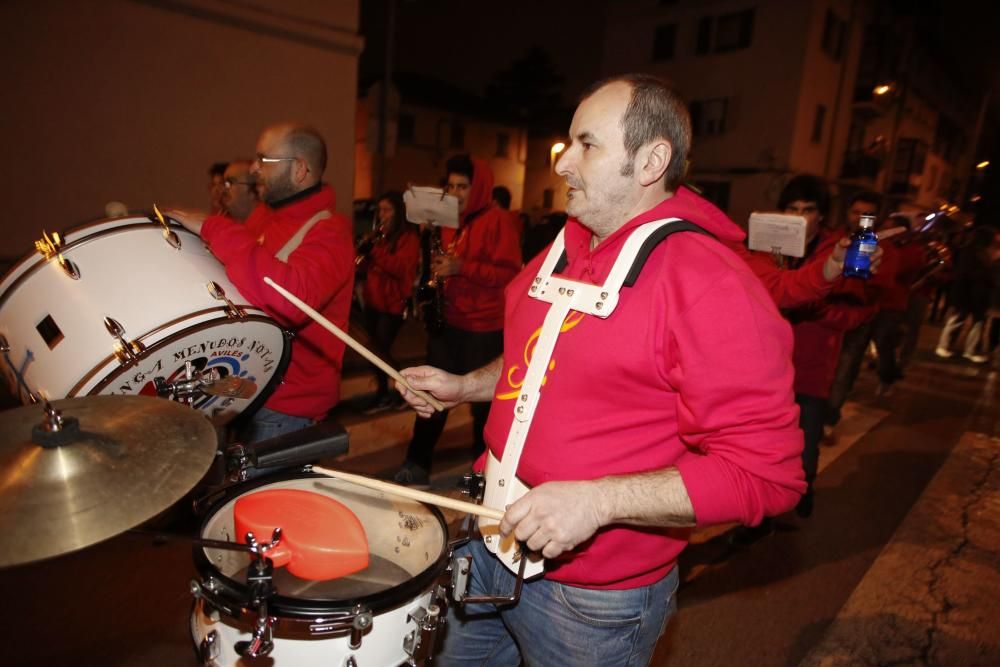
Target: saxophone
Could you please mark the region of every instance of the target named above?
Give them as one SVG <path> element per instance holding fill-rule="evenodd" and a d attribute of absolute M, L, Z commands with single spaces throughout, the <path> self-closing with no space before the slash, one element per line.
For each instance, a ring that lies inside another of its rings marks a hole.
<path fill-rule="evenodd" d="M 444 293 L 445 279 L 434 276 L 431 266 L 434 257 L 445 254 L 441 240 L 440 228 L 435 226 L 429 232 L 429 245 L 423 249 L 423 270 L 417 294 L 417 302 L 420 315 L 428 332 L 434 334 L 441 332 L 444 326 L 444 312 L 445 298 Z"/>

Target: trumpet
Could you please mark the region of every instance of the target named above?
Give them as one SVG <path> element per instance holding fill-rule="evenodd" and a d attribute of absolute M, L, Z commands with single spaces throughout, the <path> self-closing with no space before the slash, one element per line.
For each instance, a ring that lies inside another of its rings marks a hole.
<path fill-rule="evenodd" d="M 380 227 L 372 233 L 366 235 L 359 240 L 356 246 L 355 266 L 360 267 L 368 258 L 373 248 L 385 238 L 385 234 Z"/>

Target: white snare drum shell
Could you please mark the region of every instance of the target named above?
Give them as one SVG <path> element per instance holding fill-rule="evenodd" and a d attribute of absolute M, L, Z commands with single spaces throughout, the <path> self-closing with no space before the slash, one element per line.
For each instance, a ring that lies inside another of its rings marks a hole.
<path fill-rule="evenodd" d="M 406 641 L 415 633 L 419 636 L 420 629 L 414 620 L 434 602 L 434 589 L 446 566 L 447 530 L 440 513 L 418 502 L 395 498 L 336 479 L 312 475 L 263 484 L 247 492 L 287 488 L 324 494 L 347 506 L 359 518 L 367 536 L 371 562 L 369 568 L 334 581 L 306 582 L 276 568 L 273 582 L 280 598 L 271 601 L 268 612 L 275 620 L 273 635 L 274 649 L 268 656 L 276 666 L 346 665 L 352 656 L 357 665 L 399 665 L 410 659 Z M 214 664 L 221 667 L 245 664 L 234 648 L 238 642 L 250 640 L 256 614 L 250 609 L 238 620 L 215 609 L 211 603 L 200 597 L 195 603 L 190 622 L 191 637 L 198 648 L 213 634 Z M 206 558 L 196 559 L 204 590 L 208 581 L 227 590 L 226 601 L 231 607 L 245 606 L 245 574 L 250 558 L 243 552 L 207 548 L 199 550 Z M 372 613 L 371 626 L 362 634 L 360 646 L 351 649 L 349 632 L 330 633 L 329 622 L 339 614 L 359 606 Z M 234 529 L 233 509 L 240 494 L 218 505 L 206 520 L 200 536 L 210 539 L 232 541 Z M 337 591 L 353 591 L 345 596 L 338 596 Z"/>

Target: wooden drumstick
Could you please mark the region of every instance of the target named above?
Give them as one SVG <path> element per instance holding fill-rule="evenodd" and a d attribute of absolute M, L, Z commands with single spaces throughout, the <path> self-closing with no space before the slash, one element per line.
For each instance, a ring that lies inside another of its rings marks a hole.
<path fill-rule="evenodd" d="M 413 388 L 402 375 L 369 350 L 314 309 L 290 292 L 275 282 L 269 277 L 263 277 L 264 281 L 310 317 L 381 370 L 432 406 L 436 411 L 445 411 L 444 405 L 426 392 Z"/>
<path fill-rule="evenodd" d="M 355 474 L 343 472 L 318 466 L 312 466 L 312 470 L 326 475 L 389 494 L 454 510 L 497 520 L 501 520 L 505 513 L 501 510 L 469 502 L 438 495 L 383 481 Z"/>

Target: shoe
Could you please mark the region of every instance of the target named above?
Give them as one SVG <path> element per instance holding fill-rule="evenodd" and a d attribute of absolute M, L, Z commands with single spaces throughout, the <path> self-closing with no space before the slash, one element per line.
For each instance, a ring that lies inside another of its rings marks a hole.
<path fill-rule="evenodd" d="M 766 517 L 756 526 L 741 526 L 732 531 L 728 538 L 730 545 L 740 548 L 750 547 L 762 539 L 773 534 L 775 529 L 771 517 Z"/>
<path fill-rule="evenodd" d="M 809 518 L 813 511 L 814 499 L 813 494 L 813 490 L 809 489 L 803 494 L 795 508 L 796 514 L 801 518 Z"/>
<path fill-rule="evenodd" d="M 990 360 L 987 356 L 975 354 L 962 354 L 963 358 L 973 363 L 978 364 L 983 364 Z"/>
<path fill-rule="evenodd" d="M 886 398 L 890 397 L 894 392 L 894 385 L 880 382 L 876 389 L 875 394 L 877 397 Z"/>
<path fill-rule="evenodd" d="M 835 431 L 835 427 L 831 425 L 823 425 L 823 431 L 821 440 L 821 444 L 827 445 L 831 445 L 835 444 L 836 440 Z"/>
<path fill-rule="evenodd" d="M 369 407 L 362 412 L 367 415 L 371 415 L 392 409 L 394 407 L 392 395 L 386 394 L 384 395 L 376 395 Z"/>
<path fill-rule="evenodd" d="M 940 358 L 950 358 L 954 356 L 954 353 L 948 349 L 940 346 L 935 348 L 935 354 Z"/>
<path fill-rule="evenodd" d="M 395 475 L 393 479 L 395 483 L 407 486 L 423 486 L 425 487 L 429 485 L 429 471 L 414 463 L 407 461 L 403 465 Z"/>

